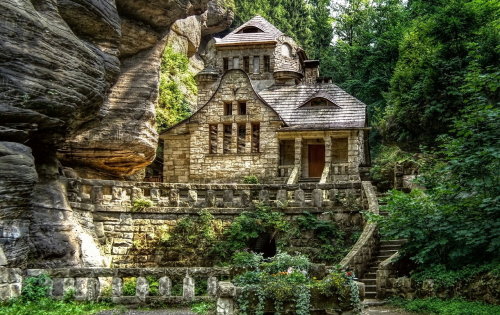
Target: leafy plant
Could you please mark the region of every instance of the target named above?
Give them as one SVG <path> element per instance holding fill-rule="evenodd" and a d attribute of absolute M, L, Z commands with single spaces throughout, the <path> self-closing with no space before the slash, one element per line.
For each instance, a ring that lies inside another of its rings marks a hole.
<path fill-rule="evenodd" d="M 50 287 L 49 282 L 51 281 L 49 276 L 45 274 L 41 274 L 37 276 L 28 277 L 24 279 L 22 288 L 21 297 L 23 301 L 37 301 L 48 296 L 48 294 Z"/>
<path fill-rule="evenodd" d="M 390 300 L 391 304 L 401 307 L 409 311 L 428 314 L 459 315 L 469 314 L 480 315 L 500 314 L 500 306 L 487 304 L 479 302 L 472 302 L 459 299 L 445 300 L 434 298 L 407 300 L 398 298 Z"/>
<path fill-rule="evenodd" d="M 136 277 L 130 277 L 128 278 L 123 278 L 122 293 L 125 296 L 135 296 L 136 294 Z"/>
<path fill-rule="evenodd" d="M 191 305 L 191 311 L 197 314 L 205 315 L 213 312 L 216 310 L 216 306 L 214 302 L 200 302 Z"/>
<path fill-rule="evenodd" d="M 259 184 L 259 180 L 257 176 L 253 175 L 243 176 L 243 183 L 248 184 Z"/>
<path fill-rule="evenodd" d="M 144 199 L 140 198 L 141 199 L 134 199 L 132 203 L 132 207 L 131 211 L 135 212 L 140 211 L 142 211 L 153 206 L 153 202 L 152 201 L 148 199 Z"/>

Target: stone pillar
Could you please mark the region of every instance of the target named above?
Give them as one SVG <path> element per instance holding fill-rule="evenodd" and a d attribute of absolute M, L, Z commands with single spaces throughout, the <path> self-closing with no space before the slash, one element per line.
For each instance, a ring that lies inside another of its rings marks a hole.
<path fill-rule="evenodd" d="M 94 204 L 101 204 L 103 200 L 103 190 L 102 186 L 93 186 L 92 188 L 92 192 L 91 199 Z"/>
<path fill-rule="evenodd" d="M 169 192 L 169 197 L 170 205 L 174 207 L 178 207 L 180 202 L 179 194 L 179 190 L 177 189 L 171 189 Z"/>
<path fill-rule="evenodd" d="M 234 194 L 232 189 L 225 189 L 223 193 L 223 199 L 224 207 L 229 208 L 230 206 L 231 208 L 233 204 Z"/>
<path fill-rule="evenodd" d="M 211 189 L 210 189 L 206 191 L 206 206 L 209 207 L 214 207 L 216 204 L 216 198 L 215 191 Z"/>
<path fill-rule="evenodd" d="M 82 301 L 86 300 L 87 296 L 87 278 L 76 278 L 75 285 L 75 300 Z"/>
<path fill-rule="evenodd" d="M 267 189 L 263 189 L 259 191 L 259 201 L 265 205 L 268 205 L 269 203 L 270 196 L 269 195 L 269 191 Z"/>
<path fill-rule="evenodd" d="M 217 289 L 218 281 L 216 277 L 209 277 L 207 283 L 207 295 L 210 296 L 215 297 L 217 294 Z"/>
<path fill-rule="evenodd" d="M 246 189 L 239 191 L 241 200 L 241 205 L 242 207 L 246 207 L 250 205 L 252 201 L 251 198 L 251 190 Z"/>
<path fill-rule="evenodd" d="M 193 299 L 195 295 L 195 282 L 193 278 L 188 275 L 187 274 L 183 280 L 183 296 L 185 300 L 189 301 L 193 300 Z"/>
<path fill-rule="evenodd" d="M 118 297 L 122 296 L 122 289 L 123 283 L 122 278 L 116 277 L 115 276 L 112 280 L 112 296 L 114 297 Z"/>
<path fill-rule="evenodd" d="M 230 152 L 234 154 L 238 153 L 237 152 L 237 148 L 238 132 L 238 128 L 237 123 L 234 123 L 233 121 L 232 125 L 231 144 L 231 148 Z M 233 106 L 233 113 L 235 109 L 234 103 Z"/>
<path fill-rule="evenodd" d="M 251 146 L 252 148 L 251 142 L 252 132 L 251 123 L 247 121 L 246 126 L 245 144 L 245 153 L 251 153 Z"/>
<path fill-rule="evenodd" d="M 319 189 L 314 189 L 312 192 L 312 203 L 313 207 L 316 207 L 321 208 L 323 203 L 323 190 Z"/>
<path fill-rule="evenodd" d="M 168 277 L 161 277 L 159 280 L 159 292 L 160 296 L 162 296 L 166 297 L 171 295 L 171 290 L 172 286 L 171 279 Z"/>
<path fill-rule="evenodd" d="M 188 204 L 191 206 L 195 206 L 197 202 L 198 198 L 198 195 L 196 190 L 194 190 L 190 189 L 189 191 L 188 189 Z"/>
<path fill-rule="evenodd" d="M 332 160 L 332 145 L 333 143 L 331 135 L 326 137 L 324 137 L 325 149 L 325 165 L 327 165 L 331 164 Z"/>
<path fill-rule="evenodd" d="M 287 206 L 288 202 L 288 195 L 287 190 L 283 189 L 281 189 L 277 191 L 276 200 L 276 205 L 280 208 L 284 208 Z"/>
<path fill-rule="evenodd" d="M 90 301 L 95 301 L 98 299 L 100 290 L 100 284 L 98 278 L 88 278 L 87 281 L 87 300 Z"/>
<path fill-rule="evenodd" d="M 223 151 L 224 131 L 224 125 L 221 123 L 220 122 L 217 126 L 217 153 L 222 155 Z"/>
<path fill-rule="evenodd" d="M 216 314 L 219 315 L 235 315 L 234 299 L 236 292 L 234 285 L 230 282 L 223 281 L 225 282 L 219 282 L 218 287 L 217 293 L 217 297 Z"/>
<path fill-rule="evenodd" d="M 147 295 L 148 297 L 149 291 L 149 284 L 146 278 L 144 277 L 137 277 L 136 284 L 136 296 L 140 301 L 145 302 Z"/>
<path fill-rule="evenodd" d="M 302 138 L 298 137 L 299 138 L 295 138 L 295 154 L 294 165 L 299 168 L 299 178 L 301 174 L 302 156 Z"/>
<path fill-rule="evenodd" d="M 304 206 L 305 200 L 305 195 L 303 190 L 301 189 L 296 189 L 294 195 L 295 201 L 298 205 L 300 207 Z"/>
<path fill-rule="evenodd" d="M 114 200 L 118 201 L 122 199 L 122 188 L 120 187 L 112 186 L 112 200 Z"/>
<path fill-rule="evenodd" d="M 73 278 L 63 278 L 63 294 L 69 291 L 75 291 L 75 279 Z"/>
<path fill-rule="evenodd" d="M 160 198 L 160 190 L 157 188 L 151 188 L 150 191 L 150 197 L 152 201 L 158 201 Z"/>
<path fill-rule="evenodd" d="M 137 187 L 132 187 L 131 195 L 131 199 L 132 201 L 136 199 L 142 199 L 143 197 L 143 193 L 142 189 L 141 189 Z"/>

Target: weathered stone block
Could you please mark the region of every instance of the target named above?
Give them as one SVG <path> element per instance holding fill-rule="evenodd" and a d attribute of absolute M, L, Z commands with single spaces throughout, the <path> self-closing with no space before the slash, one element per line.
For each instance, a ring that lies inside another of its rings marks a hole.
<path fill-rule="evenodd" d="M 323 201 L 323 191 L 320 189 L 314 189 L 312 192 L 312 205 L 315 207 L 322 207 Z"/>
<path fill-rule="evenodd" d="M 195 282 L 193 278 L 188 275 L 186 275 L 183 280 L 183 297 L 188 301 L 192 300 L 194 298 L 195 294 Z"/>
<path fill-rule="evenodd" d="M 248 207 L 251 203 L 251 191 L 247 189 L 246 189 L 239 191 L 239 193 L 241 201 L 241 205 L 244 207 Z"/>
<path fill-rule="evenodd" d="M 187 195 L 188 204 L 191 206 L 193 206 L 197 203 L 198 199 L 198 194 L 196 190 L 188 190 L 188 197 Z"/>
<path fill-rule="evenodd" d="M 259 201 L 264 204 L 267 205 L 269 204 L 269 200 L 270 198 L 269 194 L 269 190 L 265 189 L 259 191 Z"/>
<path fill-rule="evenodd" d="M 112 280 L 112 296 L 114 297 L 118 297 L 122 296 L 122 287 L 123 283 L 122 278 L 116 277 L 115 276 Z"/>
<path fill-rule="evenodd" d="M 174 207 L 178 207 L 180 202 L 179 191 L 178 189 L 171 189 L 169 192 L 169 201 L 170 205 Z"/>
<path fill-rule="evenodd" d="M 206 193 L 206 203 L 207 207 L 214 207 L 216 204 L 216 195 L 214 190 L 209 189 Z"/>
<path fill-rule="evenodd" d="M 207 295 L 215 297 L 217 295 L 217 291 L 218 281 L 216 277 L 209 277 L 207 281 Z"/>
<path fill-rule="evenodd" d="M 154 201 L 158 201 L 160 198 L 160 190 L 157 188 L 151 188 L 150 191 L 150 199 Z"/>
<path fill-rule="evenodd" d="M 227 207 L 232 207 L 233 204 L 234 194 L 232 189 L 225 189 L 223 193 L 223 198 L 224 206 Z"/>
<path fill-rule="evenodd" d="M 301 189 L 296 189 L 294 193 L 294 200 L 298 205 L 299 206 L 304 206 L 305 200 L 305 194 L 303 190 Z"/>
<path fill-rule="evenodd" d="M 170 296 L 171 294 L 172 283 L 170 278 L 168 277 L 161 277 L 159 280 L 159 294 L 162 296 Z"/>
<path fill-rule="evenodd" d="M 146 278 L 144 277 L 137 277 L 136 284 L 136 296 L 138 297 L 140 301 L 144 302 L 149 293 L 149 284 Z"/>

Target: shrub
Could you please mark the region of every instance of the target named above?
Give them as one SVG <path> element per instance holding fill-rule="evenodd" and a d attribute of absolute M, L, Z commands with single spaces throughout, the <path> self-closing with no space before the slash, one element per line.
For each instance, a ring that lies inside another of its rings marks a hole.
<path fill-rule="evenodd" d="M 39 274 L 41 275 L 25 278 L 24 280 L 21 294 L 22 300 L 27 301 L 37 301 L 48 296 L 48 293 L 50 288 L 49 284 L 50 280 L 49 276 L 45 274 Z"/>
<path fill-rule="evenodd" d="M 132 209 L 131 209 L 133 212 L 142 211 L 147 208 L 149 208 L 153 206 L 153 202 L 150 200 L 140 198 L 142 199 L 134 199 L 132 203 Z"/>
<path fill-rule="evenodd" d="M 259 180 L 257 176 L 253 175 L 243 176 L 243 183 L 248 184 L 259 184 Z"/>
<path fill-rule="evenodd" d="M 471 314 L 478 315 L 500 314 L 500 306 L 496 305 L 491 305 L 479 302 L 471 302 L 459 299 L 443 300 L 436 298 L 406 300 L 398 298 L 399 299 L 392 299 L 391 303 L 406 310 L 421 313 L 442 315 L 467 315 Z"/>

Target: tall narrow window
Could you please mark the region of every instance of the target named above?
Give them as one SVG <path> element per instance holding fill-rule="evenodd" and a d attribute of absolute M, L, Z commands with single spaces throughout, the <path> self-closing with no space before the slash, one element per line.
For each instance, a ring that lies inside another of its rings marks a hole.
<path fill-rule="evenodd" d="M 225 72 L 229 70 L 229 59 L 227 58 L 223 58 L 223 72 Z"/>
<path fill-rule="evenodd" d="M 239 57 L 234 57 L 233 60 L 233 65 L 232 69 L 238 69 L 240 68 L 239 63 Z"/>
<path fill-rule="evenodd" d="M 230 153 L 231 149 L 232 130 L 232 125 L 224 125 L 223 134 L 223 153 L 225 154 Z"/>
<path fill-rule="evenodd" d="M 232 103 L 230 102 L 225 102 L 224 105 L 224 115 L 232 115 Z"/>
<path fill-rule="evenodd" d="M 245 142 L 246 134 L 246 124 L 239 124 L 238 127 L 237 147 L 237 152 L 240 153 L 244 153 L 246 144 Z"/>
<path fill-rule="evenodd" d="M 217 142 L 218 130 L 218 126 L 216 125 L 209 125 L 209 153 L 214 154 L 218 153 L 217 152 Z"/>
<path fill-rule="evenodd" d="M 256 123 L 254 124 L 252 124 L 252 128 L 251 147 L 251 151 L 252 153 L 256 153 L 260 152 L 260 124 Z"/>
<path fill-rule="evenodd" d="M 264 72 L 270 72 L 270 57 L 269 55 L 265 55 L 264 58 Z"/>
<path fill-rule="evenodd" d="M 254 56 L 253 59 L 253 73 L 259 73 L 260 69 L 260 57 L 258 56 Z"/>
<path fill-rule="evenodd" d="M 244 56 L 243 59 L 244 71 L 247 73 L 251 72 L 250 71 L 249 60 L 249 56 Z"/>
<path fill-rule="evenodd" d="M 241 115 L 246 115 L 247 113 L 247 106 L 246 102 L 239 102 L 238 105 L 238 114 Z"/>

